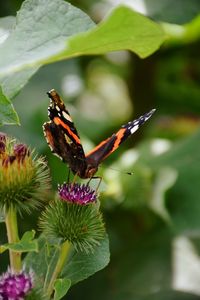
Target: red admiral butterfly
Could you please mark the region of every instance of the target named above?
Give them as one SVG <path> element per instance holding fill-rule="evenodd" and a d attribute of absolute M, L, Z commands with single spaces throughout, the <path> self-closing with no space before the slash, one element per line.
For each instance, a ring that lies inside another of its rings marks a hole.
<path fill-rule="evenodd" d="M 103 141 L 88 153 L 85 155 L 79 136 L 75 127 L 73 121 L 62 100 L 55 90 L 53 89 L 47 93 L 50 99 L 50 104 L 48 108 L 48 114 L 50 121 L 43 124 L 44 135 L 52 151 L 56 155 L 69 165 L 70 169 L 81 178 L 90 178 L 97 172 L 99 164 L 114 151 L 118 148 L 120 144 L 126 140 L 131 135 L 143 124 L 150 118 L 155 111 L 154 109 L 135 120 L 131 121 L 124 125 L 115 133 L 110 137 Z"/>

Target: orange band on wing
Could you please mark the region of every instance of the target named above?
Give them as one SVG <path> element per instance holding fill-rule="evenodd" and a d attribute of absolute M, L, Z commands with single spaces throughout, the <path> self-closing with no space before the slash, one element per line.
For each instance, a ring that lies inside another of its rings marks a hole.
<path fill-rule="evenodd" d="M 122 137 L 123 139 L 124 133 L 126 130 L 126 128 L 121 128 L 116 134 L 116 139 L 114 144 L 113 147 L 109 153 L 106 154 L 108 155 L 105 155 L 104 159 L 106 158 L 119 147 Z"/>
<path fill-rule="evenodd" d="M 90 155 L 96 151 L 107 142 L 110 138 L 107 139 L 103 141 L 93 149 L 86 154 L 86 157 Z"/>
<path fill-rule="evenodd" d="M 56 125 L 60 125 L 66 129 L 68 131 L 69 135 L 71 135 L 78 144 L 80 144 L 80 140 L 78 136 L 74 133 L 73 133 L 68 125 L 63 122 L 60 118 L 56 117 L 55 116 L 53 120 Z"/>
<path fill-rule="evenodd" d="M 124 133 L 126 130 L 126 128 L 121 128 L 116 134 L 116 139 L 114 144 L 113 147 L 110 152 L 105 155 L 103 159 L 104 159 L 108 156 L 115 150 L 117 149 L 124 135 Z M 93 149 L 89 152 L 86 154 L 86 158 L 87 157 L 98 150 L 100 148 L 105 144 L 112 138 L 110 137 L 103 141 Z"/>
<path fill-rule="evenodd" d="M 116 139 L 112 149 L 111 148 L 110 152 L 105 155 L 104 159 L 107 157 L 116 150 L 119 146 L 122 138 L 123 138 L 124 134 L 124 133 L 126 130 L 126 128 L 122 128 L 118 131 L 117 131 L 116 135 Z"/>
<path fill-rule="evenodd" d="M 113 147 L 112 152 L 117 149 L 120 143 L 122 138 L 123 138 L 124 134 L 124 133 L 126 130 L 126 128 L 121 128 L 116 134 L 117 138 L 115 142 Z"/>

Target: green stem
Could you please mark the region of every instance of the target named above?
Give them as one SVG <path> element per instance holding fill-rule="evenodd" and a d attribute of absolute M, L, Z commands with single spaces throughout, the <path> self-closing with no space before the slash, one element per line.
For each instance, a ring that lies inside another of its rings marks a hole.
<path fill-rule="evenodd" d="M 47 295 L 50 297 L 53 291 L 54 283 L 62 269 L 69 255 L 69 254 L 71 247 L 71 243 L 67 241 L 65 241 L 61 246 L 60 253 L 56 266 L 51 278 L 49 285 L 47 289 Z"/>
<path fill-rule="evenodd" d="M 6 211 L 5 218 L 6 227 L 7 231 L 8 243 L 17 243 L 19 240 L 18 231 L 17 218 L 17 214 L 15 209 L 11 206 L 7 212 Z M 14 251 L 10 249 L 9 250 L 10 264 L 11 268 L 15 271 L 20 271 L 21 269 L 21 253 L 19 252 Z"/>

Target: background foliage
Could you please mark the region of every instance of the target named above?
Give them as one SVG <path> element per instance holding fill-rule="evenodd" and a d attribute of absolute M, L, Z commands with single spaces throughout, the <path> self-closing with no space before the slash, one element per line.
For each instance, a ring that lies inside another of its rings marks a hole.
<path fill-rule="evenodd" d="M 140 53 L 140 58 L 131 52 L 125 51 L 107 53 L 111 49 L 106 48 L 102 50 L 93 38 L 93 33 L 85 37 L 79 36 L 77 40 L 71 40 L 71 51 L 62 51 L 61 56 L 71 58 L 53 64 L 48 64 L 52 60 L 45 55 L 48 48 L 53 52 L 62 40 L 53 40 L 50 32 L 49 41 L 45 42 L 41 51 L 35 51 L 33 39 L 33 51 L 30 56 L 26 56 L 26 34 L 23 21 L 16 36 L 15 47 L 21 51 L 23 60 L 9 61 L 13 54 L 6 51 L 5 45 L 0 50 L 0 54 L 4 53 L 5 61 L 0 60 L 0 65 L 4 69 L 6 75 L 0 79 L 4 91 L 8 97 L 12 98 L 15 109 L 19 115 L 21 126 L 4 126 L 2 131 L 6 131 L 34 148 L 40 153 L 46 155 L 51 169 L 53 187 L 66 179 L 67 167 L 50 153 L 43 136 L 42 125 L 47 119 L 48 98 L 44 93 L 54 87 L 63 96 L 79 130 L 85 149 L 89 149 L 117 129 L 122 124 L 154 107 L 158 110 L 151 120 L 104 163 L 99 172 L 104 177 L 102 200 L 107 230 L 109 235 L 111 252 L 111 261 L 108 267 L 70 289 L 68 298 L 79 299 L 109 299 L 160 300 L 199 299 L 200 291 L 200 191 L 199 187 L 200 169 L 200 118 L 200 90 L 199 86 L 200 74 L 200 42 L 199 38 L 200 22 L 200 4 L 198 0 L 185 1 L 155 0 L 139 0 L 137 1 L 124 1 L 162 25 L 160 30 L 152 24 L 155 40 L 149 40 L 148 54 Z M 80 1 L 70 1 L 86 13 L 84 23 L 87 29 L 95 27 L 95 23 L 103 19 L 113 5 L 120 2 L 110 0 L 98 1 L 94 0 Z M 0 16 L 14 15 L 20 7 L 22 1 L 12 0 L 0 3 Z M 25 216 L 21 228 L 30 230 L 35 225 L 36 215 L 31 218 Z M 14 18 L 2 18 L 0 27 L 10 29 L 15 22 Z M 100 41 L 111 24 L 104 24 L 97 34 Z M 18 121 L 15 113 L 6 117 L 3 123 Z M 94 44 L 96 52 L 86 51 L 85 45 Z M 80 50 L 88 55 L 72 58 L 73 54 Z M 2 98 L 4 102 L 0 106 L 12 106 L 8 98 Z M 129 34 L 129 24 L 118 34 Z M 111 22 L 121 22 L 120 15 L 116 14 Z M 137 25 L 131 30 L 136 30 L 144 22 L 139 19 Z M 11 76 L 9 72 L 18 67 L 18 72 Z M 125 175 L 126 171 L 134 171 L 132 176 Z M 124 48 L 133 50 L 128 42 Z M 30 69 L 23 69 L 26 64 L 32 65 Z M 164 39 L 165 41 L 160 50 L 156 51 Z M 142 41 L 142 37 L 138 35 L 138 43 Z M 22 31 L 25 35 L 24 39 L 20 38 Z M 17 94 L 26 82 L 26 87 Z M 88 54 L 105 53 L 93 56 Z M 0 268 L 4 270 L 5 266 L 1 264 Z M 11 38 L 6 43 L 14 42 Z M 39 69 L 42 63 L 47 64 Z M 0 224 L 2 233 L 4 226 Z M 77 34 L 79 28 L 74 28 Z M 155 52 L 147 58 L 141 59 Z"/>

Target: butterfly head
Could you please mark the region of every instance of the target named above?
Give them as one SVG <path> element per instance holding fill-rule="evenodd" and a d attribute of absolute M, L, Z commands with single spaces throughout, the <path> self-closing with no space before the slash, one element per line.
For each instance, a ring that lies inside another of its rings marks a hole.
<path fill-rule="evenodd" d="M 92 178 L 97 171 L 98 169 L 98 167 L 95 167 L 89 164 L 88 164 L 86 169 L 84 170 L 82 171 L 84 172 L 77 172 L 77 175 L 82 178 Z"/>

